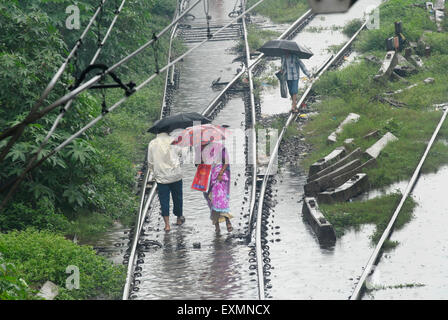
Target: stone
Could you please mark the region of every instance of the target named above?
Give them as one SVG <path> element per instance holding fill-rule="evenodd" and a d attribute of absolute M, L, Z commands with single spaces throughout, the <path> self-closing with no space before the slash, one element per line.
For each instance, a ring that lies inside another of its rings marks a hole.
<path fill-rule="evenodd" d="M 304 199 L 302 210 L 303 217 L 307 220 L 315 233 L 320 242 L 327 242 L 334 243 L 336 240 L 336 235 L 333 226 L 326 219 L 320 210 L 316 198 L 308 197 Z"/>
<path fill-rule="evenodd" d="M 320 159 L 310 166 L 309 172 L 309 176 L 310 176 L 338 161 L 340 159 L 345 156 L 347 150 L 343 147 L 338 147 L 325 157 L 321 159 Z"/>
<path fill-rule="evenodd" d="M 411 55 L 408 59 L 408 61 L 414 65 L 415 67 L 422 68 L 423 66 L 424 65 L 422 60 L 421 59 L 418 55 Z"/>
<path fill-rule="evenodd" d="M 349 162 L 354 160 L 360 158 L 362 154 L 362 150 L 359 148 L 357 148 L 349 154 L 339 160 L 335 163 L 311 176 L 309 176 L 307 182 L 309 182 L 317 179 L 333 171 Z"/>
<path fill-rule="evenodd" d="M 333 178 L 331 181 L 330 185 L 332 188 L 336 188 L 340 186 L 345 183 L 348 179 L 356 174 L 360 173 L 365 169 L 373 167 L 377 165 L 377 160 L 372 158 L 367 161 L 358 167 L 355 168 L 343 174 Z"/>
<path fill-rule="evenodd" d="M 426 84 L 430 84 L 434 83 L 435 80 L 433 80 L 435 79 L 430 77 L 425 79 L 422 81 Z"/>
<path fill-rule="evenodd" d="M 362 162 L 358 159 L 355 159 L 331 172 L 315 180 L 308 183 L 304 186 L 305 196 L 312 196 L 330 187 L 332 179 L 338 176 L 354 169 L 360 166 Z"/>
<path fill-rule="evenodd" d="M 202 248 L 201 247 L 201 243 L 200 242 L 197 242 L 193 243 L 193 248 L 198 249 Z"/>
<path fill-rule="evenodd" d="M 357 195 L 362 193 L 366 191 L 368 187 L 368 181 L 367 174 L 363 173 L 359 173 L 351 177 L 349 180 L 339 187 L 331 191 L 327 191 L 317 194 L 317 200 L 322 203 L 331 204 L 337 202 L 344 202 Z"/>
<path fill-rule="evenodd" d="M 361 116 L 355 113 L 350 113 L 338 127 L 333 133 L 331 133 L 327 140 L 328 143 L 335 143 L 337 139 L 337 135 L 341 133 L 343 130 L 344 126 L 350 123 L 357 122 L 359 119 L 360 117 Z"/>
<path fill-rule="evenodd" d="M 397 64 L 398 62 L 398 56 L 394 49 L 392 50 L 387 52 L 385 57 L 379 70 L 377 74 L 373 79 L 378 80 L 382 78 L 389 78 L 393 70 Z"/>
<path fill-rule="evenodd" d="M 344 140 L 344 144 L 346 145 L 349 145 L 353 143 L 354 142 L 354 138 L 348 138 Z"/>
<path fill-rule="evenodd" d="M 398 140 L 399 139 L 392 134 L 393 133 L 387 132 L 384 136 L 373 145 L 369 148 L 366 150 L 366 154 L 370 156 L 372 158 L 377 158 L 382 150 L 391 142 Z"/>
<path fill-rule="evenodd" d="M 37 295 L 38 296 L 45 299 L 46 300 L 52 300 L 58 295 L 59 291 L 59 289 L 57 285 L 50 281 L 46 281 L 42 287 Z"/>
<path fill-rule="evenodd" d="M 399 54 L 397 54 L 398 59 L 397 60 L 397 65 L 393 68 L 394 72 L 403 77 L 409 76 L 416 73 L 418 71 L 417 70 L 413 64 L 409 62 L 406 58 Z"/>

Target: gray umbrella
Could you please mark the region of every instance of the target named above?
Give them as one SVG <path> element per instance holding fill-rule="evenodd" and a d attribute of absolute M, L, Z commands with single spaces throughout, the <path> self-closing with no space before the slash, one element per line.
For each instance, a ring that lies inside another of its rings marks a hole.
<path fill-rule="evenodd" d="M 182 113 L 167 117 L 166 117 L 155 122 L 151 128 L 147 131 L 155 134 L 163 132 L 170 132 L 176 129 L 184 129 L 192 126 L 195 124 L 192 122 L 200 122 L 200 124 L 204 124 L 211 123 L 212 120 L 196 112 L 191 112 L 189 113 Z"/>
<path fill-rule="evenodd" d="M 292 54 L 296 54 L 301 59 L 309 59 L 313 54 L 309 49 L 301 45 L 294 41 L 288 40 L 271 40 L 264 44 L 258 51 L 262 52 L 267 56 L 272 56 L 277 57 L 285 55 L 287 53 Z"/>

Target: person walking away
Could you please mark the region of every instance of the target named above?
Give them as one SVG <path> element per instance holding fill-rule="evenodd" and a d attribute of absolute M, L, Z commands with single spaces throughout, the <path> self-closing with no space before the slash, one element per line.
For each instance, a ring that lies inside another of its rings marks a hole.
<path fill-rule="evenodd" d="M 149 169 L 154 173 L 154 178 L 158 185 L 158 195 L 161 207 L 161 214 L 165 223 L 164 231 L 170 232 L 169 216 L 170 210 L 170 193 L 173 201 L 173 212 L 177 219 L 177 225 L 182 225 L 185 221 L 183 214 L 182 176 L 180 159 L 181 155 L 181 150 L 178 146 L 172 145 L 174 139 L 166 133 L 159 133 L 156 138 L 149 143 L 148 150 L 148 161 Z"/>
<path fill-rule="evenodd" d="M 283 54 L 281 62 L 282 68 L 281 72 L 285 72 L 287 81 L 289 93 L 292 98 L 292 107 L 291 111 L 295 113 L 298 112 L 297 104 L 297 100 L 300 71 L 299 69 L 302 69 L 306 76 L 311 79 L 311 75 L 303 63 L 297 55 L 288 53 L 284 55 Z"/>
<path fill-rule="evenodd" d="M 217 233 L 220 233 L 220 223 L 226 221 L 227 231 L 231 232 L 233 229 L 230 219 L 233 217 L 230 213 L 230 183 L 231 177 L 230 172 L 229 157 L 226 148 L 221 143 L 215 142 L 211 142 L 203 147 L 202 155 L 203 163 L 212 165 L 210 180 L 210 184 L 208 192 L 204 192 L 204 196 L 210 209 L 211 214 L 210 217 Z"/>

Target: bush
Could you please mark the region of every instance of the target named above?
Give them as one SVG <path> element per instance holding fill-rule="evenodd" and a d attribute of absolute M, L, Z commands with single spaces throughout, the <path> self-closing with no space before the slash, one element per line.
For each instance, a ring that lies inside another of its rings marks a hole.
<path fill-rule="evenodd" d="M 17 274 L 33 287 L 38 288 L 49 279 L 60 287 L 60 293 L 56 299 L 93 299 L 99 296 L 105 296 L 112 299 L 119 298 L 125 278 L 125 271 L 123 266 L 115 266 L 105 258 L 97 255 L 90 246 L 79 246 L 61 236 L 45 231 L 37 231 L 30 228 L 25 231 L 15 231 L 5 234 L 0 234 L 0 246 L 4 259 L 16 265 Z M 68 276 L 66 269 L 69 265 L 78 266 L 80 273 L 80 289 L 67 290 L 65 287 Z"/>
<path fill-rule="evenodd" d="M 363 23 L 360 19 L 354 19 L 350 21 L 344 26 L 344 27 L 342 31 L 346 36 L 351 37 L 359 30 Z"/>
<path fill-rule="evenodd" d="M 33 292 L 28 286 L 24 280 L 18 276 L 15 266 L 11 263 L 5 261 L 0 252 L 0 300 L 27 300 L 33 298 Z M 1 253 L 1 247 L 0 250 Z"/>

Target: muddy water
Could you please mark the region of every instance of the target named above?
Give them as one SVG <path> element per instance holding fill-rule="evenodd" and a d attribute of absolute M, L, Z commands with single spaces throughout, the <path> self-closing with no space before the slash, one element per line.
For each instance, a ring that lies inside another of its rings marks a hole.
<path fill-rule="evenodd" d="M 268 290 L 268 296 L 273 299 L 347 299 L 353 290 L 361 270 L 373 250 L 369 237 L 375 228 L 369 225 L 363 226 L 360 230 L 347 232 L 344 236 L 337 241 L 335 247 L 325 247 L 320 244 L 310 227 L 302 218 L 302 205 L 303 187 L 306 182 L 306 174 L 301 167 L 287 166 L 280 170 L 276 183 L 273 187 L 276 203 L 271 219 L 269 237 L 272 269 L 271 282 L 272 288 Z M 363 17 L 366 6 L 371 5 L 378 5 L 381 1 L 370 1 L 366 0 L 356 3 L 351 10 L 345 14 L 317 15 L 306 28 L 296 36 L 295 40 L 309 47 L 315 55 L 310 60 L 303 60 L 309 71 L 316 70 L 331 56 L 327 49 L 330 45 L 339 45 L 348 40 L 337 27 L 342 27 L 351 19 Z M 279 88 L 268 88 L 264 92 L 262 98 L 262 114 L 269 115 L 288 111 L 292 105 L 289 99 L 280 99 Z M 306 81 L 300 81 L 299 92 L 307 85 Z M 279 60 L 274 68 L 279 68 Z M 318 28 L 319 33 L 314 32 Z"/>
<path fill-rule="evenodd" d="M 159 214 L 158 199 L 154 200 L 155 205 L 151 213 L 150 223 L 145 226 L 145 239 L 158 241 L 162 247 L 152 249 L 147 253 L 141 268 L 139 291 L 135 293 L 134 299 L 253 299 L 257 297 L 255 276 L 249 268 L 249 249 L 245 243 L 237 237 L 244 229 L 247 218 L 242 217 L 247 213 L 247 191 L 245 187 L 245 161 L 244 148 L 231 155 L 235 162 L 231 164 L 231 212 L 234 217 L 232 221 L 234 230 L 231 234 L 227 232 L 225 224 L 221 224 L 221 234 L 217 235 L 209 217 L 210 213 L 202 193 L 189 188 L 197 167 L 191 164 L 184 164 L 183 170 L 184 215 L 187 221 L 182 227 L 173 226 L 170 233 L 163 232 L 163 223 Z M 211 82 L 221 76 L 221 81 L 231 79 L 240 65 L 231 61 L 236 57 L 227 50 L 236 44 L 235 40 L 223 42 L 209 42 L 186 58 L 180 66 L 181 71 L 180 86 L 175 94 L 172 113 L 192 111 L 201 112 L 218 93 L 211 88 Z M 242 97 L 233 97 L 212 123 L 226 124 L 233 128 L 240 128 L 244 130 L 244 105 Z M 228 13 L 232 11 L 235 2 L 231 0 L 210 2 L 211 8 L 212 22 L 219 24 L 226 23 Z M 203 12 L 199 9 L 192 12 L 196 17 L 195 23 L 200 23 Z"/>

